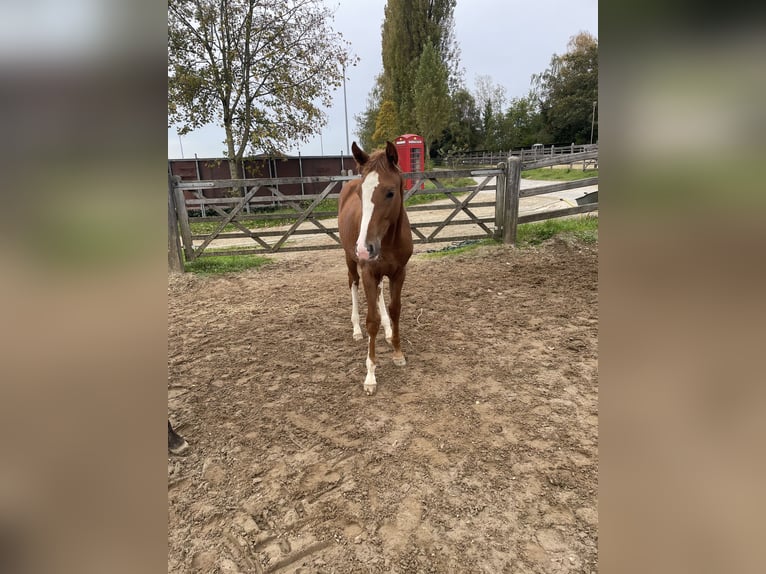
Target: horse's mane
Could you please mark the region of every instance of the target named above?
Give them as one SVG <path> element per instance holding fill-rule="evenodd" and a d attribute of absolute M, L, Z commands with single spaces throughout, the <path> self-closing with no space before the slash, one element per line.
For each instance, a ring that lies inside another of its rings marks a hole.
<path fill-rule="evenodd" d="M 371 153 L 368 160 L 363 167 L 363 176 L 373 171 L 377 171 L 381 172 L 386 171 L 393 171 L 390 165 L 384 149 L 378 150 Z M 395 164 L 395 173 L 401 173 L 401 169 Z"/>

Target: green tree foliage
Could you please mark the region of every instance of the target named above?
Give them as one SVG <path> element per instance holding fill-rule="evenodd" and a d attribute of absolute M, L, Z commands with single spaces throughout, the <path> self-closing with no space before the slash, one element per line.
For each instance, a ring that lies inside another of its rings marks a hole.
<path fill-rule="evenodd" d="M 414 83 L 414 96 L 413 100 L 415 116 L 415 124 L 419 134 L 423 136 L 425 147 L 425 157 L 430 158 L 430 146 L 442 132 L 447 125 L 450 117 L 451 105 L 448 89 L 448 72 L 434 46 L 429 42 L 425 46 L 419 59 L 419 63 Z"/>
<path fill-rule="evenodd" d="M 459 88 L 452 93 L 450 116 L 447 126 L 442 135 L 435 145 L 439 155 L 445 156 L 451 153 L 459 153 L 477 149 L 480 133 L 481 117 L 472 94 L 464 88 Z"/>
<path fill-rule="evenodd" d="M 384 146 L 387 140 L 392 142 L 401 134 L 397 131 L 398 121 L 394 102 L 390 100 L 386 100 L 382 104 L 376 118 L 376 125 L 375 130 L 372 136 L 372 145 L 368 149 L 372 149 Z"/>
<path fill-rule="evenodd" d="M 531 147 L 534 143 L 548 141 L 541 132 L 542 124 L 536 98 L 531 94 L 524 97 L 513 99 L 502 120 L 502 128 L 503 136 L 500 149 L 514 149 Z"/>
<path fill-rule="evenodd" d="M 596 38 L 589 34 L 583 32 L 571 38 L 566 53 L 560 56 L 554 54 L 548 69 L 540 74 L 533 76 L 533 82 L 540 105 L 543 127 L 551 139 L 551 143 L 589 143 L 593 113 L 593 102 L 598 101 L 598 43 Z M 597 141 L 597 125 L 594 134 L 594 142 Z"/>
<path fill-rule="evenodd" d="M 498 151 L 505 147 L 503 144 L 505 134 L 503 118 L 504 118 L 502 111 L 493 109 L 489 103 L 486 103 L 482 112 L 481 121 L 481 149 L 487 150 Z"/>
<path fill-rule="evenodd" d="M 383 99 L 394 101 L 399 122 L 398 129 L 399 133 L 412 133 L 415 127 L 414 82 L 418 68 L 419 59 L 427 43 L 431 43 L 436 49 L 441 61 L 447 69 L 448 80 L 457 85 L 459 77 L 458 71 L 459 53 L 454 37 L 454 27 L 453 12 L 457 0 L 388 0 L 385 9 L 385 16 L 382 31 L 382 52 L 383 72 L 382 79 Z"/>
<path fill-rule="evenodd" d="M 238 177 L 237 164 L 247 151 L 260 150 L 273 153 L 298 141 L 304 141 L 317 132 L 327 120 L 319 105 L 329 106 L 331 90 L 341 85 L 343 68 L 356 64 L 356 59 L 349 54 L 348 45 L 330 26 L 331 15 L 320 0 L 289 0 L 277 2 L 258 0 L 168 0 L 168 109 L 169 125 L 177 125 L 180 135 L 212 122 L 224 127 L 226 150 L 232 177 Z"/>
<path fill-rule="evenodd" d="M 456 0 L 387 0 L 382 34 L 383 70 L 370 94 L 365 112 L 356 116 L 359 139 L 368 149 L 380 145 L 380 138 L 372 145 L 376 128 L 391 125 L 393 115 L 397 118 L 396 134 L 416 132 L 424 136 L 429 146 L 441 155 L 480 149 L 496 151 L 530 146 L 535 143 L 584 143 L 590 141 L 590 129 L 594 103 L 597 99 L 598 67 L 596 38 L 585 32 L 571 38 L 566 53 L 560 56 L 554 54 L 548 69 L 532 77 L 532 90 L 529 95 L 508 100 L 504 86 L 495 84 L 489 76 L 478 76 L 474 92 L 466 89 L 457 70 L 459 63 L 459 51 L 454 40 L 453 10 Z M 435 125 L 442 125 L 443 117 L 427 118 L 426 109 L 430 115 L 443 110 L 417 101 L 418 96 L 424 100 L 433 97 L 434 83 L 441 89 L 441 74 L 431 75 L 429 81 L 420 69 L 421 55 L 429 41 L 435 49 L 441 63 L 446 68 L 449 103 L 446 122 L 439 131 L 426 133 L 424 125 L 432 119 Z M 382 111 L 383 101 L 393 101 L 395 114 L 389 109 Z M 598 138 L 596 121 L 593 141 Z"/>
<path fill-rule="evenodd" d="M 367 98 L 367 103 L 364 111 L 354 116 L 357 126 L 355 132 L 361 147 L 365 150 L 372 150 L 376 147 L 373 143 L 373 135 L 376 129 L 377 117 L 381 107 L 382 77 L 378 75 L 375 83 Z"/>
<path fill-rule="evenodd" d="M 498 151 L 503 147 L 502 142 L 504 133 L 503 126 L 503 110 L 506 100 L 506 91 L 504 87 L 494 83 L 490 77 L 483 75 L 476 78 L 475 98 L 478 108 L 481 112 L 481 122 L 479 148 L 486 150 Z"/>

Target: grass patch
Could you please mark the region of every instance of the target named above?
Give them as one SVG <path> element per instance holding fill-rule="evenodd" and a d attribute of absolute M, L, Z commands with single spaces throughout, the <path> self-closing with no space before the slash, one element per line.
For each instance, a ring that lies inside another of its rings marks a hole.
<path fill-rule="evenodd" d="M 598 177 L 598 169 L 591 169 L 584 171 L 580 168 L 575 168 L 571 169 L 565 168 L 540 168 L 530 170 L 522 171 L 521 176 L 526 179 L 539 180 L 571 181 L 576 180 L 594 177 Z"/>
<path fill-rule="evenodd" d="M 598 241 L 598 216 L 587 216 L 567 219 L 555 219 L 519 225 L 517 229 L 517 246 L 524 246 L 537 245 L 561 233 L 571 234 L 584 243 L 592 244 Z"/>
<path fill-rule="evenodd" d="M 538 222 L 519 225 L 517 229 L 517 247 L 525 247 L 538 245 L 559 234 L 567 234 L 586 244 L 595 244 L 598 239 L 598 217 L 593 215 L 587 215 L 583 217 L 564 219 L 554 219 Z M 448 246 L 440 250 L 423 253 L 422 256 L 426 258 L 439 258 L 466 253 L 486 245 L 501 245 L 502 241 L 488 238 L 483 240 L 469 241 L 453 246 Z"/>
<path fill-rule="evenodd" d="M 477 183 L 474 178 L 464 177 L 459 178 L 444 178 L 440 179 L 440 183 L 446 188 L 465 187 L 475 186 Z M 424 184 L 425 189 L 436 189 L 436 185 L 428 179 Z"/>
<path fill-rule="evenodd" d="M 186 272 L 190 272 L 202 275 L 209 275 L 240 272 L 250 269 L 257 269 L 267 263 L 271 262 L 270 258 L 257 255 L 226 255 L 224 256 L 201 257 L 193 261 L 184 263 Z M 242 249 L 241 246 L 235 249 Z"/>

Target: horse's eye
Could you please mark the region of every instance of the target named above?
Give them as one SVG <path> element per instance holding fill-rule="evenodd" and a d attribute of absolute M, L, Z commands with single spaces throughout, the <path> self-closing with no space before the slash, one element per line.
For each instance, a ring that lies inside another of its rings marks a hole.
<path fill-rule="evenodd" d="M 386 195 L 386 199 L 390 199 L 394 197 L 394 192 L 392 191 L 388 191 Z"/>

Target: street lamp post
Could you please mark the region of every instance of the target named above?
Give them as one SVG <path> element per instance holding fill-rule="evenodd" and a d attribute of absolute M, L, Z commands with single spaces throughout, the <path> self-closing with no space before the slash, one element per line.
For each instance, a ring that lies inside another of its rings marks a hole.
<path fill-rule="evenodd" d="M 344 105 L 345 124 L 346 136 L 346 155 L 349 156 L 349 143 L 348 120 L 347 104 L 346 91 L 346 81 L 345 62 L 341 65 L 343 65 L 343 83 Z"/>

